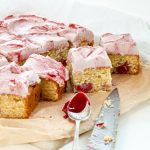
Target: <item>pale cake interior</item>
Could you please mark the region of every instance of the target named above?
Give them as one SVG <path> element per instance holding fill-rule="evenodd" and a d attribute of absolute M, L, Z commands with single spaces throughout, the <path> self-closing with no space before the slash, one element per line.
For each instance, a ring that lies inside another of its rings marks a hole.
<path fill-rule="evenodd" d="M 49 80 L 41 79 L 40 88 L 41 86 L 41 98 L 42 100 L 46 100 L 51 101 L 49 100 L 55 101 L 59 100 L 61 97 L 65 89 L 65 88 L 64 86 L 60 87 L 59 86 L 57 83 L 51 80 Z"/>
<path fill-rule="evenodd" d="M 36 85 L 32 87 L 29 87 L 29 92 L 30 94 L 25 98 L 20 96 L 5 94 L 1 94 L 0 97 L 0 117 L 11 118 L 28 118 L 31 113 L 35 107 L 37 105 L 40 98 L 40 89 L 39 85 Z"/>
<path fill-rule="evenodd" d="M 82 72 L 74 73 L 70 73 L 71 81 L 72 86 L 73 85 L 75 93 L 76 91 L 76 87 L 80 85 L 87 84 L 89 83 L 92 84 L 92 89 L 89 91 L 87 92 L 95 92 L 105 90 L 110 90 L 111 84 L 111 80 L 112 80 L 111 76 L 111 72 L 110 68 L 93 68 L 89 69 L 86 69 Z"/>
<path fill-rule="evenodd" d="M 47 55 L 56 60 L 56 61 L 60 61 L 65 60 L 67 59 L 67 55 L 68 55 L 69 48 L 66 48 L 60 51 L 60 50 L 53 49 L 44 54 L 41 55 L 47 56 Z"/>

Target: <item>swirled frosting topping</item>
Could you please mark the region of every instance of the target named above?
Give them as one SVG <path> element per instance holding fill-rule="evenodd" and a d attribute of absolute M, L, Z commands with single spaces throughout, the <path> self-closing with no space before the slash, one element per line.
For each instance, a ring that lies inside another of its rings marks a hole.
<path fill-rule="evenodd" d="M 85 69 L 94 68 L 107 67 L 111 67 L 111 63 L 110 60 L 107 55 L 106 51 L 102 47 L 98 46 L 93 47 L 89 46 L 83 46 L 85 47 L 74 48 L 70 49 L 68 56 L 67 62 L 71 63 L 73 72 L 78 72 L 82 71 L 81 72 L 85 70 Z"/>
<path fill-rule="evenodd" d="M 116 35 L 109 33 L 105 33 L 107 34 L 103 34 L 100 39 L 100 45 L 104 47 L 108 54 L 112 54 L 129 55 L 139 55 L 139 51 L 138 50 L 135 42 L 132 38 L 130 34 L 124 34 Z"/>
<path fill-rule="evenodd" d="M 29 87 L 34 85 L 40 82 L 40 80 L 37 74 L 36 74 L 32 71 L 25 71 L 19 66 L 13 62 L 7 65 L 3 65 L 5 66 L 0 67 L 0 86 L 1 86 L 0 90 L 0 94 L 9 94 L 16 95 L 20 96 L 25 97 L 30 94 L 29 91 Z"/>
<path fill-rule="evenodd" d="M 61 86 L 64 86 L 66 80 L 67 82 L 68 78 L 68 72 L 66 68 L 59 62 L 57 62 L 57 61 L 53 59 L 48 56 L 45 57 L 41 55 L 36 54 L 32 54 L 27 60 L 23 66 L 24 69 L 27 70 L 32 70 L 36 73 L 42 78 L 48 80 L 50 79 L 58 83 L 60 87 Z"/>

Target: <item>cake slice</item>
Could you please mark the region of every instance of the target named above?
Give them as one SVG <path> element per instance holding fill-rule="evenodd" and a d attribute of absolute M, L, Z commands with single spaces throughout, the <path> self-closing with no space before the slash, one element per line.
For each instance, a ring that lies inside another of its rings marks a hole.
<path fill-rule="evenodd" d="M 70 46 L 68 40 L 62 37 L 56 36 L 58 35 L 53 35 L 45 33 L 37 33 L 33 34 L 29 34 L 26 36 L 31 42 L 40 46 L 39 50 L 38 50 L 37 54 L 41 54 L 45 56 L 47 55 L 58 61 L 63 62 L 65 62 L 67 58 L 67 56 L 69 49 Z"/>
<path fill-rule="evenodd" d="M 112 63 L 112 73 L 127 74 L 137 74 L 139 71 L 139 52 L 138 50 L 135 42 L 132 38 L 130 34 L 124 34 L 116 35 L 109 33 L 102 35 L 100 39 L 100 45 L 104 47 Z"/>
<path fill-rule="evenodd" d="M 93 47 L 89 46 L 83 46 L 85 47 L 74 48 L 70 49 L 68 56 L 67 63 L 68 69 L 69 67 L 69 72 L 71 80 L 71 82 L 74 92 L 80 91 L 85 92 L 94 92 L 104 90 L 110 90 L 111 84 L 111 63 L 109 58 L 108 57 L 106 52 L 102 47 L 98 46 Z"/>
<path fill-rule="evenodd" d="M 92 46 L 94 42 L 94 36 L 93 32 L 86 28 L 82 26 L 75 24 L 69 24 L 68 26 L 63 29 L 62 30 L 62 26 L 61 29 L 54 31 L 57 32 L 57 35 L 62 36 L 69 40 L 69 41 L 71 45 L 71 47 L 74 47 L 87 46 L 87 45 Z"/>
<path fill-rule="evenodd" d="M 7 65 L 0 67 L 0 86 L 1 84 L 0 93 L 0 117 L 9 118 L 28 118 L 31 113 L 35 107 L 38 103 L 40 96 L 40 89 L 38 84 L 40 81 L 40 80 L 37 74 L 36 74 L 32 71 L 23 71 L 23 69 L 19 66 L 13 62 Z"/>
<path fill-rule="evenodd" d="M 45 57 L 41 55 L 36 54 L 32 54 L 27 60 L 23 66 L 24 69 L 27 70 L 32 70 L 40 76 L 41 80 L 40 86 L 41 88 L 41 99 L 44 100 L 49 100 L 56 101 L 60 99 L 65 90 L 65 83 L 68 79 L 68 73 L 66 68 L 59 62 L 53 59 L 48 56 Z"/>

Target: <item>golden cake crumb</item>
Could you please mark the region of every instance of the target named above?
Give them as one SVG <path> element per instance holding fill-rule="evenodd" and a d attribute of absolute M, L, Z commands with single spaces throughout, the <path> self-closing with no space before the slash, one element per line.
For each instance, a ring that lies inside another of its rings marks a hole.
<path fill-rule="evenodd" d="M 105 144 L 108 144 L 113 141 L 113 138 L 111 136 L 107 135 L 105 137 L 104 135 L 104 140 Z"/>

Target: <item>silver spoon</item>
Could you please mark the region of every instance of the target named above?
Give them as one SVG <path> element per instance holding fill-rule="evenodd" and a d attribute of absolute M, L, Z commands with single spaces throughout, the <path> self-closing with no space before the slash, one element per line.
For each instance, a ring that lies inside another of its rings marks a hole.
<path fill-rule="evenodd" d="M 69 118 L 75 121 L 76 125 L 74 135 L 73 149 L 71 150 L 78 150 L 79 148 L 79 132 L 80 122 L 86 120 L 90 117 L 91 112 L 91 108 L 88 101 L 87 100 L 85 108 L 80 112 L 76 113 L 76 112 L 69 111 L 69 103 L 68 106 L 68 110 L 67 108 Z"/>

